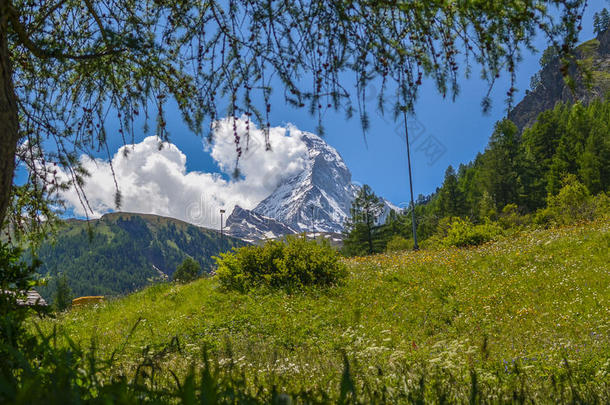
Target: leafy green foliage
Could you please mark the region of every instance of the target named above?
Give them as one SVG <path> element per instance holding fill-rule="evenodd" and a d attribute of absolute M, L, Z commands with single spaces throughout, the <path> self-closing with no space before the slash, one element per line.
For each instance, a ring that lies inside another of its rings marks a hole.
<path fill-rule="evenodd" d="M 181 283 L 185 283 L 193 281 L 200 276 L 201 268 L 200 264 L 192 258 L 188 257 L 177 267 L 173 275 L 173 280 Z"/>
<path fill-rule="evenodd" d="M 413 242 L 408 240 L 403 237 L 399 235 L 393 235 L 386 245 L 386 252 L 395 252 L 407 250 L 413 248 Z"/>
<path fill-rule="evenodd" d="M 493 240 L 501 235 L 501 229 L 497 224 L 491 223 L 487 223 L 479 225 L 474 225 L 469 222 L 459 218 L 456 218 L 450 225 L 447 235 L 443 240 L 443 243 L 447 246 L 454 246 L 458 247 L 475 246 Z"/>
<path fill-rule="evenodd" d="M 56 277 L 55 293 L 53 299 L 53 306 L 56 311 L 63 311 L 67 309 L 71 306 L 72 300 L 72 293 L 69 285 L 68 280 L 65 274 L 61 274 L 57 279 Z"/>
<path fill-rule="evenodd" d="M 245 292 L 253 288 L 263 286 L 278 288 L 298 289 L 307 286 L 328 286 L 337 284 L 345 275 L 345 268 L 337 253 L 327 241 L 309 241 L 304 238 L 293 236 L 288 236 L 285 243 L 281 241 L 268 241 L 262 246 L 250 246 L 240 248 L 232 252 L 222 253 L 216 260 L 218 267 L 216 274 L 221 285 L 227 289 Z"/>
<path fill-rule="evenodd" d="M 539 224 L 550 223 L 561 225 L 571 224 L 581 221 L 590 221 L 594 218 L 601 217 L 610 213 L 610 208 L 606 194 L 602 193 L 595 197 L 591 196 L 588 189 L 581 183 L 580 183 L 575 175 L 569 175 L 564 178 L 562 187 L 557 195 L 550 195 L 548 198 L 547 208 L 538 212 L 534 220 Z"/>
<path fill-rule="evenodd" d="M 443 184 L 439 193 L 439 207 L 446 216 L 459 216 L 465 214 L 465 204 L 463 192 L 459 189 L 457 176 L 451 164 L 446 170 Z"/>
<path fill-rule="evenodd" d="M 498 221 L 499 225 L 506 229 L 510 229 L 517 230 L 523 228 L 531 223 L 531 215 L 523 215 L 521 214 L 517 205 L 513 203 L 506 205 L 502 210 L 499 216 Z"/>
<path fill-rule="evenodd" d="M 350 217 L 345 224 L 345 231 L 346 236 L 343 242 L 343 251 L 347 256 L 369 254 L 382 251 L 382 237 L 378 220 L 382 213 L 384 205 L 380 198 L 376 195 L 368 185 L 363 185 L 358 192 L 354 200 L 350 209 Z"/>
<path fill-rule="evenodd" d="M 39 263 L 36 259 L 30 265 L 22 259 L 22 250 L 17 247 L 12 247 L 0 241 L 0 370 L 0 402 L 7 403 L 7 395 L 17 384 L 17 380 L 22 369 L 21 364 L 23 354 L 29 354 L 34 343 L 31 336 L 27 333 L 25 322 L 31 310 L 25 306 L 18 305 L 18 299 L 23 299 L 26 292 L 34 286 L 33 276 Z"/>

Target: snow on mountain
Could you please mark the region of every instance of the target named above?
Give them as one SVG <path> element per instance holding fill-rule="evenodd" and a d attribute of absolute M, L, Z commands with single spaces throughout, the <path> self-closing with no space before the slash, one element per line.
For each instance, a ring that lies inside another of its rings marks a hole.
<path fill-rule="evenodd" d="M 343 224 L 348 217 L 350 206 L 357 189 L 351 182 L 351 174 L 338 152 L 316 135 L 302 131 L 301 138 L 307 147 L 309 158 L 304 170 L 281 184 L 275 191 L 255 207 L 253 211 L 275 219 L 301 231 L 306 231 L 314 228 L 318 231 L 331 232 L 340 232 L 343 228 Z"/>
<path fill-rule="evenodd" d="M 259 239 L 278 238 L 287 234 L 299 233 L 297 230 L 273 219 L 256 213 L 250 210 L 244 209 L 237 205 L 226 221 L 226 228 L 227 234 L 240 238 L 249 242 L 253 242 Z"/>
<path fill-rule="evenodd" d="M 232 216 L 231 223 L 227 219 L 227 225 L 232 235 L 252 239 L 257 235 L 259 239 L 266 238 L 271 234 L 275 235 L 308 231 L 341 233 L 345 222 L 349 218 L 351 205 L 360 187 L 351 182 L 351 174 L 339 153 L 318 136 L 307 132 L 301 132 L 301 138 L 307 147 L 308 155 L 306 166 L 301 172 L 284 181 L 266 198 L 251 211 L 237 207 Z M 384 200 L 386 206 L 380 222 L 384 220 L 391 209 L 398 210 L 395 206 Z"/>

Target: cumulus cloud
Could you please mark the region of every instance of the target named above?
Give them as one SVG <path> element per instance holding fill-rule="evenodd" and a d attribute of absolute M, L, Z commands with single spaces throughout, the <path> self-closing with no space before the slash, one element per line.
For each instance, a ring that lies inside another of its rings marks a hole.
<path fill-rule="evenodd" d="M 276 188 L 281 181 L 302 171 L 307 165 L 307 147 L 301 139 L 301 132 L 293 126 L 271 128 L 269 135 L 270 150 L 266 151 L 263 131 L 250 124 L 250 140 L 246 151 L 246 145 L 242 144 L 243 153 L 239 165 L 241 176 L 235 180 L 232 176 L 236 159 L 233 124 L 233 119 L 224 119 L 217 123 L 213 143 L 206 148 L 223 172 L 228 175 L 223 177 L 220 173 L 186 172 L 187 156 L 173 144 L 160 142 L 158 138 L 151 136 L 136 144 L 121 147 L 111 160 L 122 199 L 121 211 L 155 214 L 177 218 L 197 225 L 215 228 L 219 226 L 219 209 L 224 208 L 229 214 L 237 204 L 245 208 L 253 208 Z M 80 160 L 91 175 L 83 188 L 91 210 L 87 209 L 88 216 L 97 217 L 114 210 L 115 185 L 110 162 L 83 156 Z M 86 212 L 75 190 L 62 193 L 63 198 L 76 215 L 84 216 Z M 237 122 L 237 132 L 245 141 L 246 121 L 240 118 Z M 61 177 L 67 178 L 67 173 L 60 173 Z"/>

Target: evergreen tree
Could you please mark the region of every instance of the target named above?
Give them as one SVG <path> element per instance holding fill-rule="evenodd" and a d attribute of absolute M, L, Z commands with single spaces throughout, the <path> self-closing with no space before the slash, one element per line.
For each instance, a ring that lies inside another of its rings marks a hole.
<path fill-rule="evenodd" d="M 172 277 L 173 281 L 176 281 L 181 283 L 185 283 L 193 281 L 199 277 L 201 271 L 201 267 L 199 263 L 191 257 L 187 257 L 176 269 Z"/>
<path fill-rule="evenodd" d="M 496 209 L 496 205 L 491 196 L 487 191 L 484 191 L 483 195 L 479 203 L 479 217 L 481 221 L 488 220 L 492 220 L 496 219 L 497 213 Z"/>
<path fill-rule="evenodd" d="M 545 206 L 547 193 L 548 174 L 560 139 L 567 130 L 567 119 L 568 107 L 558 104 L 555 109 L 546 111 L 540 114 L 532 127 L 524 130 L 521 140 L 521 150 L 523 155 L 521 169 L 521 179 L 523 187 L 522 203 L 530 212 Z"/>
<path fill-rule="evenodd" d="M 478 153 L 474 161 L 469 163 L 468 165 L 462 165 L 458 175 L 458 180 L 459 186 L 463 193 L 465 206 L 467 211 L 466 214 L 472 217 L 477 217 L 479 212 L 478 207 L 478 202 L 482 197 L 484 191 L 481 186 L 482 183 L 480 169 L 483 153 Z"/>
<path fill-rule="evenodd" d="M 466 212 L 466 206 L 463 192 L 460 189 L 458 183 L 458 178 L 451 164 L 446 170 L 443 184 L 439 193 L 439 209 L 442 216 L 463 216 Z"/>
<path fill-rule="evenodd" d="M 603 10 L 594 14 L 594 33 L 598 35 L 610 28 L 610 13 L 605 7 Z"/>
<path fill-rule="evenodd" d="M 412 232 L 408 226 L 410 226 L 410 221 L 407 220 L 407 215 L 399 213 L 391 209 L 384 223 L 381 227 L 379 231 L 383 240 L 383 244 L 387 246 L 387 244 L 392 238 L 399 237 L 406 238 L 410 236 Z"/>
<path fill-rule="evenodd" d="M 594 194 L 598 193 L 604 189 L 602 181 L 602 163 L 600 157 L 597 153 L 603 146 L 600 141 L 601 139 L 592 135 L 587 139 L 587 141 L 584 152 L 581 157 L 580 162 L 579 176 L 582 178 L 584 184 L 588 190 Z"/>
<path fill-rule="evenodd" d="M 53 306 L 56 311 L 63 311 L 67 309 L 71 306 L 72 300 L 72 294 L 71 289 L 69 285 L 68 280 L 65 274 L 61 274 L 60 276 L 56 278 L 56 289 L 53 300 Z"/>
<path fill-rule="evenodd" d="M 346 254 L 351 255 L 371 254 L 381 250 L 381 236 L 379 230 L 380 228 L 377 222 L 383 211 L 383 203 L 379 197 L 375 195 L 369 185 L 363 185 L 359 191 L 352 204 L 350 211 L 351 217 L 346 223 L 345 226 L 347 236 L 344 241 L 344 250 Z"/>
<path fill-rule="evenodd" d="M 510 203 L 519 203 L 520 187 L 519 175 L 520 153 L 517 127 L 510 120 L 501 120 L 496 126 L 483 159 L 483 167 L 481 168 L 485 190 L 491 195 L 496 204 L 496 208 L 499 209 Z"/>

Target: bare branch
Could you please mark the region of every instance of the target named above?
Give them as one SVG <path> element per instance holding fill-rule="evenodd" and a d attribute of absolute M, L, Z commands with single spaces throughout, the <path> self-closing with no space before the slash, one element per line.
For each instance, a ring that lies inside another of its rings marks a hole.
<path fill-rule="evenodd" d="M 114 55 L 125 51 L 125 48 L 110 49 L 94 53 L 74 54 L 65 53 L 57 51 L 47 50 L 40 47 L 31 39 L 22 23 L 20 22 L 17 10 L 12 5 L 8 7 L 10 21 L 22 45 L 24 46 L 35 56 L 42 59 L 50 59 L 48 58 L 59 59 L 84 60 L 97 59 L 106 56 Z"/>

